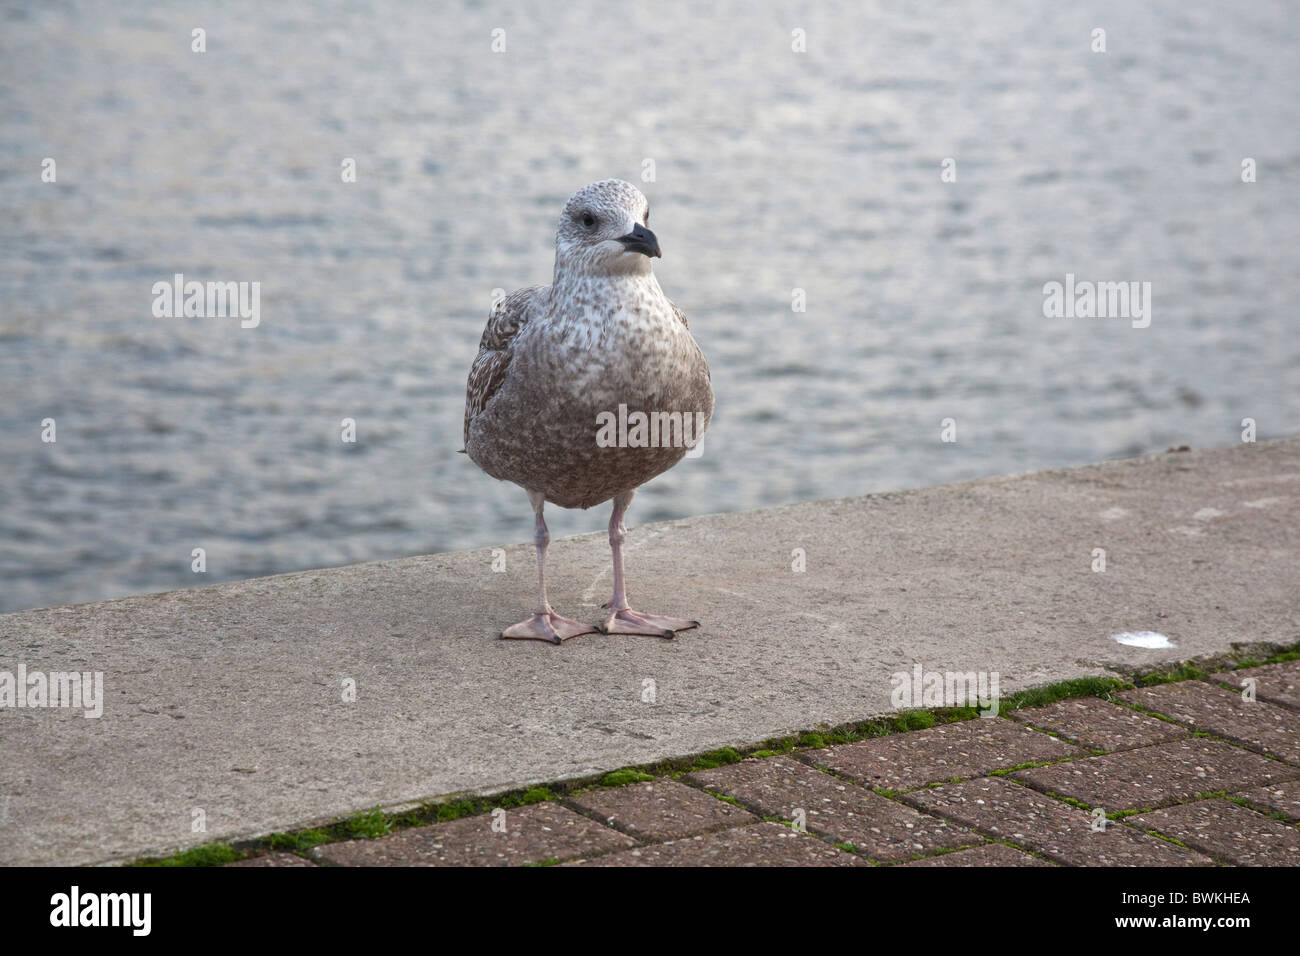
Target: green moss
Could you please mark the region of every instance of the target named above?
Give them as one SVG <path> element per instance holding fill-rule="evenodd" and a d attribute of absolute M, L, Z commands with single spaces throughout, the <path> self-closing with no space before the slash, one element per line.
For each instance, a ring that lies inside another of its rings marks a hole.
<path fill-rule="evenodd" d="M 1058 682 L 1041 688 L 1033 688 L 1017 692 L 1001 700 L 999 709 L 1000 713 L 1031 707 L 1041 707 L 1061 700 L 1091 696 L 1104 697 L 1118 690 L 1131 689 L 1133 685 L 1126 681 L 1113 678 L 1086 677 Z"/>
<path fill-rule="evenodd" d="M 908 862 L 920 860 L 931 859 L 969 848 L 970 847 L 958 847 L 956 848 L 946 848 L 914 854 L 908 858 Z"/>
<path fill-rule="evenodd" d="M 1136 678 L 1135 683 L 1138 687 L 1147 687 L 1187 680 L 1201 680 L 1208 677 L 1208 673 L 1193 664 L 1187 663 L 1173 665 L 1169 669 L 1156 670 Z"/>
<path fill-rule="evenodd" d="M 829 746 L 853 742 L 862 738 L 857 732 L 855 727 L 850 727 L 837 730 L 823 731 L 817 735 L 822 738 L 826 746 Z"/>
<path fill-rule="evenodd" d="M 1017 771 L 1053 765 L 1065 761 L 1059 760 L 1049 760 L 1045 761 L 1032 761 L 1019 764 L 1014 766 L 993 771 L 990 772 L 989 776 L 1005 776 Z"/>
<path fill-rule="evenodd" d="M 288 833 L 274 833 L 262 838 L 261 843 L 267 848 L 272 850 L 296 853 L 300 855 L 305 854 L 316 846 L 329 842 L 331 838 L 329 832 L 323 829 L 310 829 L 301 831 Z"/>
<path fill-rule="evenodd" d="M 1092 808 L 1087 804 L 1079 800 L 1050 791 L 1045 791 L 1046 795 L 1060 801 L 1083 810 L 1090 811 Z"/>
<path fill-rule="evenodd" d="M 748 756 L 756 758 L 764 758 L 781 755 L 779 751 L 766 749 L 753 752 Z"/>
<path fill-rule="evenodd" d="M 479 812 L 477 803 L 469 800 L 456 800 L 437 805 L 435 812 L 436 822 L 445 822 L 453 820 Z"/>
<path fill-rule="evenodd" d="M 1148 835 L 1156 838 L 1168 843 L 1187 849 L 1187 845 L 1178 839 L 1165 835 L 1154 829 L 1148 829 L 1143 831 Z"/>
<path fill-rule="evenodd" d="M 619 787 L 632 783 L 650 781 L 654 779 L 652 775 L 633 769 L 621 769 L 607 774 L 600 780 L 600 785 L 604 787 Z"/>
<path fill-rule="evenodd" d="M 893 719 L 893 732 L 898 733 L 930 728 L 936 725 L 936 716 L 932 711 L 914 710 L 901 713 Z"/>
<path fill-rule="evenodd" d="M 744 758 L 732 748 L 727 747 L 704 754 L 697 758 L 689 768 L 691 770 L 701 770 L 712 769 L 738 762 Z"/>
<path fill-rule="evenodd" d="M 508 797 L 502 800 L 500 805 L 507 807 L 516 806 L 522 806 L 557 800 L 557 795 L 546 786 L 532 788 L 513 798 Z"/>
<path fill-rule="evenodd" d="M 1117 811 L 1106 814 L 1108 819 L 1116 821 L 1120 821 L 1129 817 L 1144 813 L 1152 812 L 1154 808 L 1149 807 L 1140 808 Z"/>
<path fill-rule="evenodd" d="M 554 866 L 560 863 L 560 858 L 553 857 L 537 861 L 529 862 L 524 864 L 525 867 L 545 867 Z"/>
<path fill-rule="evenodd" d="M 399 830 L 417 826 L 425 825 L 434 821 L 434 810 L 432 806 L 427 804 L 415 809 L 409 810 L 403 813 L 389 816 L 389 821 L 393 830 Z"/>
<path fill-rule="evenodd" d="M 214 843 L 192 848 L 165 858 L 147 858 L 136 861 L 136 866 L 181 867 L 197 867 L 220 866 L 241 859 L 243 855 L 226 843 Z"/>
<path fill-rule="evenodd" d="M 376 808 L 370 811 L 356 814 L 344 821 L 341 825 L 342 833 L 349 839 L 363 838 L 372 838 L 384 835 L 392 829 L 392 825 L 388 817 L 380 809 Z"/>

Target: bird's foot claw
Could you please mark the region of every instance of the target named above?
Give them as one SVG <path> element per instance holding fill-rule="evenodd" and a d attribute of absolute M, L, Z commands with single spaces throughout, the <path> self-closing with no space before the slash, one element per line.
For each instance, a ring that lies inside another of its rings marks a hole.
<path fill-rule="evenodd" d="M 673 638 L 676 632 L 700 626 L 698 621 L 638 612 L 627 607 L 610 615 L 600 629 L 605 634 L 647 635 Z"/>
<path fill-rule="evenodd" d="M 598 628 L 564 617 L 553 612 L 539 612 L 532 615 L 529 619 L 513 625 L 501 633 L 502 639 L 524 639 L 539 640 L 559 644 L 570 638 L 584 634 L 598 632 Z"/>

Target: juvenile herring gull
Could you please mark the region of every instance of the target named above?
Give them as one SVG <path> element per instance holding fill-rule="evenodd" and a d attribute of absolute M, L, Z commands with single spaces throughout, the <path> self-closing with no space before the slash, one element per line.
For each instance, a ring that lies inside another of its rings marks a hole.
<path fill-rule="evenodd" d="M 651 259 L 661 255 L 656 236 L 647 227 L 649 208 L 644 194 L 627 182 L 610 179 L 584 186 L 566 202 L 557 229 L 553 284 L 518 290 L 499 301 L 490 315 L 468 378 L 464 434 L 467 455 L 488 475 L 517 484 L 527 492 L 534 511 L 539 590 L 538 608 L 531 617 L 504 630 L 502 637 L 560 642 L 583 633 L 642 634 L 673 638 L 676 631 L 698 626 L 697 621 L 632 611 L 627 601 L 623 570 L 624 515 L 638 487 L 676 464 L 703 435 L 715 407 L 708 366 L 689 330 L 685 316 L 664 294 L 651 270 Z M 584 509 L 613 499 L 609 536 L 613 565 L 613 595 L 604 625 L 593 626 L 558 615 L 547 601 L 544 563 L 550 536 L 542 514 L 545 503 Z M 649 419 L 663 428 L 628 428 L 623 425 Z"/>

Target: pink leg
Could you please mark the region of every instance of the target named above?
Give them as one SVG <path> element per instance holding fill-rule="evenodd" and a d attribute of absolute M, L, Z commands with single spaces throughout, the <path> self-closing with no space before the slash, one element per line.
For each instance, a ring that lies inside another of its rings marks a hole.
<path fill-rule="evenodd" d="M 529 492 L 529 496 L 535 512 L 535 543 L 538 561 L 539 599 L 537 611 L 528 619 L 506 629 L 500 636 L 504 639 L 523 639 L 540 640 L 558 644 L 569 638 L 583 634 L 596 633 L 598 628 L 556 614 L 547 601 L 545 574 L 545 557 L 549 541 L 549 535 L 543 516 L 544 494 Z"/>
<path fill-rule="evenodd" d="M 624 634 L 649 635 L 673 638 L 676 632 L 699 626 L 699 621 L 637 612 L 630 608 L 626 597 L 622 553 L 622 548 L 626 535 L 624 516 L 635 492 L 628 492 L 615 498 L 609 526 L 609 537 L 613 560 L 614 592 L 611 602 L 607 605 L 611 612 L 601 629 L 605 634 Z"/>

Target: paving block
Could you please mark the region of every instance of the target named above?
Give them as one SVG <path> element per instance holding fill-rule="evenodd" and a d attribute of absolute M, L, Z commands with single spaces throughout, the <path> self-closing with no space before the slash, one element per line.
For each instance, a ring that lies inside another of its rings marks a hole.
<path fill-rule="evenodd" d="M 1288 819 L 1293 822 L 1300 822 L 1300 780 L 1239 791 L 1234 796 L 1244 799 L 1254 807 L 1263 811 L 1283 814 Z"/>
<path fill-rule="evenodd" d="M 556 804 L 547 802 L 505 810 L 505 832 L 493 831 L 493 813 L 482 814 L 392 833 L 378 838 L 353 840 L 316 847 L 313 855 L 322 862 L 334 865 L 363 866 L 506 866 L 574 858 L 636 845 L 630 837 Z"/>
<path fill-rule="evenodd" d="M 1004 718 L 974 719 L 800 753 L 800 759 L 832 770 L 872 787 L 895 790 L 904 790 L 933 783 L 982 775 L 991 771 L 1024 764 L 1086 755 L 1087 751 Z"/>
<path fill-rule="evenodd" d="M 1260 699 L 1300 709 L 1300 659 L 1285 662 L 1212 674 L 1212 679 L 1225 682 L 1240 690 L 1242 679 L 1254 677 L 1256 696 Z"/>
<path fill-rule="evenodd" d="M 1056 733 L 1068 740 L 1091 750 L 1116 751 L 1151 745 L 1188 736 L 1190 731 L 1176 724 L 1172 724 L 1097 697 L 1086 697 L 1055 702 L 1049 705 L 1012 711 L 1006 715 L 1014 720 Z"/>
<path fill-rule="evenodd" d="M 313 867 L 317 864 L 295 854 L 282 852 L 275 852 L 245 859 L 226 864 L 227 867 Z"/>
<path fill-rule="evenodd" d="M 1008 867 L 1031 866 L 1051 867 L 1053 863 L 1004 844 L 988 843 L 982 845 L 909 862 L 901 865 L 909 867 Z"/>
<path fill-rule="evenodd" d="M 1221 736 L 1292 763 L 1300 764 L 1300 714 L 1282 706 L 1261 700 L 1245 701 L 1240 693 L 1227 690 L 1199 681 L 1183 681 L 1123 692 L 1121 698 L 1152 711 L 1160 713 L 1198 730 Z"/>
<path fill-rule="evenodd" d="M 863 858 L 844 851 L 810 834 L 803 834 L 775 822 L 763 822 L 750 826 L 732 828 L 694 837 L 636 848 L 582 861 L 583 866 L 635 866 L 782 867 L 842 866 L 869 865 Z"/>
<path fill-rule="evenodd" d="M 1101 831 L 1093 830 L 1094 814 L 1004 779 L 991 776 L 909 793 L 905 799 L 930 811 L 962 823 L 998 839 L 1026 847 L 1067 865 L 1084 866 L 1180 866 L 1212 864 L 1210 858 L 1108 820 Z"/>
<path fill-rule="evenodd" d="M 1149 747 L 1088 758 L 1058 765 L 1015 771 L 1011 776 L 1045 792 L 1056 793 L 1109 812 L 1152 808 L 1189 800 L 1208 792 L 1233 791 L 1300 778 L 1300 769 L 1218 740 L 1205 738 L 1190 738 Z"/>
<path fill-rule="evenodd" d="M 802 809 L 806 830 L 837 842 L 852 843 L 859 853 L 880 861 L 903 861 L 928 851 L 961 847 L 981 843 L 981 839 L 964 828 L 930 816 L 788 757 L 777 756 L 748 760 L 711 770 L 694 772 L 685 776 L 690 781 L 732 797 L 761 814 L 793 821 L 797 812 Z"/>
<path fill-rule="evenodd" d="M 749 812 L 674 780 L 662 778 L 605 790 L 595 790 L 572 797 L 568 802 L 603 819 L 606 824 L 641 840 L 659 842 L 698 834 L 722 828 L 756 823 L 760 820 Z"/>
<path fill-rule="evenodd" d="M 1300 866 L 1300 829 L 1225 799 L 1211 799 L 1171 807 L 1131 817 L 1125 822 L 1145 830 L 1154 830 L 1196 849 L 1237 865 L 1293 867 Z"/>

